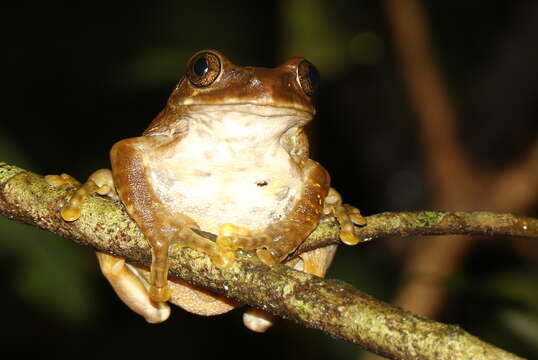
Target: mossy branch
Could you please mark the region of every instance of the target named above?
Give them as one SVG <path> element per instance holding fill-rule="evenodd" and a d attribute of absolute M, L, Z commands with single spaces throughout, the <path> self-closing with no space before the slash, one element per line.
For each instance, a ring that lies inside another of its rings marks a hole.
<path fill-rule="evenodd" d="M 446 325 L 423 318 L 372 298 L 341 281 L 318 278 L 281 265 L 267 267 L 249 252 L 238 252 L 237 261 L 230 269 L 219 270 L 201 253 L 188 248 L 174 248 L 171 252 L 171 275 L 230 297 L 241 302 L 260 308 L 308 327 L 316 328 L 335 336 L 355 343 L 372 352 L 394 359 L 521 359 L 516 356 L 486 343 L 455 326 Z M 98 250 L 124 257 L 130 262 L 148 266 L 150 262 L 150 246 L 119 203 L 96 196 L 89 199 L 79 220 L 68 224 L 59 217 L 58 210 L 73 188 L 65 186 L 58 188 L 51 187 L 40 176 L 0 161 L 0 213 L 12 219 L 34 225 Z M 418 212 L 414 213 L 383 213 L 367 217 L 368 225 L 356 231 L 366 240 L 391 235 L 462 234 L 506 235 L 538 237 L 538 219 L 483 212 Z M 323 221 L 318 228 L 296 252 L 297 253 L 338 241 L 338 225 L 328 219 Z"/>

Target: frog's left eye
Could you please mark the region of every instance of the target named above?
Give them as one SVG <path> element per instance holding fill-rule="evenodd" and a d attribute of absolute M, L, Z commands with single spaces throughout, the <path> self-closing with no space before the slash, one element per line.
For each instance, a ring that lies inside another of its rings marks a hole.
<path fill-rule="evenodd" d="M 210 52 L 203 52 L 194 56 L 189 62 L 187 72 L 187 77 L 191 83 L 193 85 L 197 87 L 206 87 L 212 84 L 221 72 L 221 63 L 218 56 Z"/>
<path fill-rule="evenodd" d="M 319 85 L 319 77 L 320 79 L 319 73 L 315 66 L 306 60 L 302 60 L 298 66 L 298 76 L 299 82 L 302 88 L 306 95 L 312 96 L 317 89 Z"/>

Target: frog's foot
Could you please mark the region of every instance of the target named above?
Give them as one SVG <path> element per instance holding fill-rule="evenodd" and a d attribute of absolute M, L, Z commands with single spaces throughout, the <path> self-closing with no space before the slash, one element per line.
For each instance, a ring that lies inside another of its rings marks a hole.
<path fill-rule="evenodd" d="M 172 215 L 163 209 L 157 209 L 155 212 L 155 219 L 150 228 L 145 229 L 144 233 L 150 244 L 152 249 L 152 262 L 150 271 L 149 288 L 149 294 L 152 300 L 158 302 L 168 301 L 171 295 L 170 288 L 168 284 L 169 253 L 170 247 L 189 247 L 202 252 L 209 256 L 214 265 L 222 269 L 231 266 L 234 261 L 234 253 L 229 249 L 223 249 L 218 247 L 216 243 L 198 234 L 193 229 L 198 230 L 198 225 L 191 219 L 187 216 L 178 214 Z"/>
<path fill-rule="evenodd" d="M 113 199 L 118 199 L 115 189 L 111 171 L 108 169 L 100 169 L 91 174 L 87 181 L 82 185 L 75 179 L 69 175 L 65 174 L 57 175 L 49 175 L 44 178 L 51 186 L 58 186 L 66 184 L 77 186 L 78 188 L 61 209 L 61 215 L 64 220 L 69 222 L 77 220 L 81 216 L 83 204 L 89 196 L 96 193 L 100 195 L 105 195 Z"/>
<path fill-rule="evenodd" d="M 246 227 L 229 223 L 225 223 L 220 227 L 218 236 L 216 242 L 217 247 L 220 249 L 226 249 L 230 251 L 234 251 L 238 249 L 255 250 L 259 259 L 267 265 L 272 265 L 276 263 L 280 260 L 280 257 L 275 250 L 263 248 L 271 241 L 273 235 L 271 232 L 253 231 Z"/>
<path fill-rule="evenodd" d="M 354 233 L 354 224 L 361 226 L 366 225 L 366 219 L 362 216 L 357 208 L 342 203 L 342 199 L 339 193 L 334 188 L 330 188 L 328 195 L 326 197 L 323 211 L 324 215 L 330 215 L 335 216 L 340 225 L 340 238 L 346 245 L 354 245 L 363 240 Z"/>
<path fill-rule="evenodd" d="M 298 270 L 321 277 L 324 277 L 334 258 L 337 248 L 337 244 L 333 244 L 324 247 L 315 249 L 301 254 L 299 257 L 303 261 L 294 267 Z"/>
<path fill-rule="evenodd" d="M 63 173 L 59 175 L 47 175 L 45 176 L 45 180 L 48 184 L 52 186 L 57 187 L 64 185 L 70 185 L 78 187 L 82 184 L 81 183 L 73 177 L 68 174 L 64 173 Z"/>
<path fill-rule="evenodd" d="M 168 259 L 170 247 L 173 252 L 173 247 L 189 247 L 202 252 L 210 257 L 213 264 L 220 268 L 229 267 L 234 261 L 234 253 L 226 249 L 220 249 L 214 242 L 202 236 L 204 231 L 200 231 L 196 222 L 187 216 L 177 214 L 173 216 L 164 209 L 157 209 L 153 228 L 147 232 L 147 237 L 152 247 L 152 264 L 149 272 L 138 268 L 139 274 L 145 278 L 149 284 L 148 289 L 148 296 L 155 303 L 161 303 L 168 301 L 188 311 L 199 315 L 208 316 L 221 314 L 231 310 L 240 304 L 222 296 L 189 284 L 177 279 L 168 279 L 168 269 L 169 263 Z"/>
<path fill-rule="evenodd" d="M 209 316 L 219 315 L 228 312 L 241 305 L 241 304 L 222 295 L 217 294 L 210 291 L 190 284 L 178 279 L 169 280 L 169 284 L 171 291 L 171 296 L 169 301 L 185 310 L 198 315 Z"/>
<path fill-rule="evenodd" d="M 188 225 L 183 227 L 182 231 L 170 241 L 172 246 L 183 247 L 189 247 L 208 255 L 214 265 L 221 269 L 229 268 L 235 261 L 234 249 L 219 247 L 217 243 L 199 234 L 204 232 L 199 230 L 197 225 L 191 226 Z"/>
<path fill-rule="evenodd" d="M 126 304 L 134 311 L 145 318 L 148 323 L 157 323 L 165 321 L 170 316 L 170 308 L 166 303 L 160 302 L 155 302 L 149 297 L 147 281 L 139 275 L 135 268 L 128 264 L 126 264 L 124 259 L 103 253 L 97 252 L 96 254 L 102 271 L 104 275 L 110 283 L 115 291 L 124 303 Z"/>
<path fill-rule="evenodd" d="M 246 327 L 251 330 L 255 332 L 262 333 L 272 327 L 277 320 L 275 316 L 263 310 L 258 309 L 254 308 L 249 308 L 244 312 L 243 317 L 243 322 Z"/>
<path fill-rule="evenodd" d="M 150 323 L 157 323 L 165 321 L 169 316 L 171 307 L 164 301 L 168 301 L 192 313 L 205 316 L 218 315 L 230 311 L 241 304 L 225 297 L 192 285 L 177 279 L 171 279 L 163 286 L 154 287 L 152 291 L 150 271 L 127 264 L 123 258 L 96 252 L 103 273 L 123 302 L 131 309 L 143 317 Z"/>

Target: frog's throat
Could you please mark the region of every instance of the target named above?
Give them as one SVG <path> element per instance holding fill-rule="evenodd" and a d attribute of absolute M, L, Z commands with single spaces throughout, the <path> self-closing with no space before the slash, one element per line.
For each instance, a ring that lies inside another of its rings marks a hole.
<path fill-rule="evenodd" d="M 248 127 L 259 128 L 260 134 L 266 132 L 262 129 L 268 126 L 274 129 L 275 126 L 279 128 L 278 132 L 283 133 L 291 128 L 304 126 L 313 119 L 314 114 L 310 111 L 303 108 L 288 107 L 284 105 L 261 105 L 249 103 L 237 104 L 183 105 L 165 108 L 146 130 L 143 135 L 163 135 L 168 136 L 183 135 L 189 132 L 191 128 L 201 124 L 215 130 L 217 126 Z"/>

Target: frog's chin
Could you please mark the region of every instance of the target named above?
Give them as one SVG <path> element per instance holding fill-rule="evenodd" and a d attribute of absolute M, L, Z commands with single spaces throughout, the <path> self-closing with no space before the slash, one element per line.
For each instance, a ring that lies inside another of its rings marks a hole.
<path fill-rule="evenodd" d="M 143 134 L 147 136 L 163 135 L 168 136 L 182 136 L 194 130 L 206 133 L 207 137 L 219 134 L 245 134 L 249 136 L 277 138 L 292 128 L 302 127 L 312 120 L 314 115 L 312 111 L 299 106 L 295 107 L 279 104 L 257 104 L 248 103 L 220 104 L 203 104 L 170 106 L 168 112 L 162 112 L 153 122 Z"/>
<path fill-rule="evenodd" d="M 268 108 L 268 106 L 251 105 L 231 106 L 228 105 L 224 106 L 211 106 L 211 109 L 205 106 L 203 111 L 194 111 L 184 115 L 189 125 L 189 133 L 194 133 L 207 138 L 226 140 L 227 143 L 241 141 L 248 143 L 253 141 L 258 142 L 266 138 L 268 142 L 275 141 L 290 129 L 303 126 L 311 119 L 312 115 L 301 110 L 284 108 Z"/>

